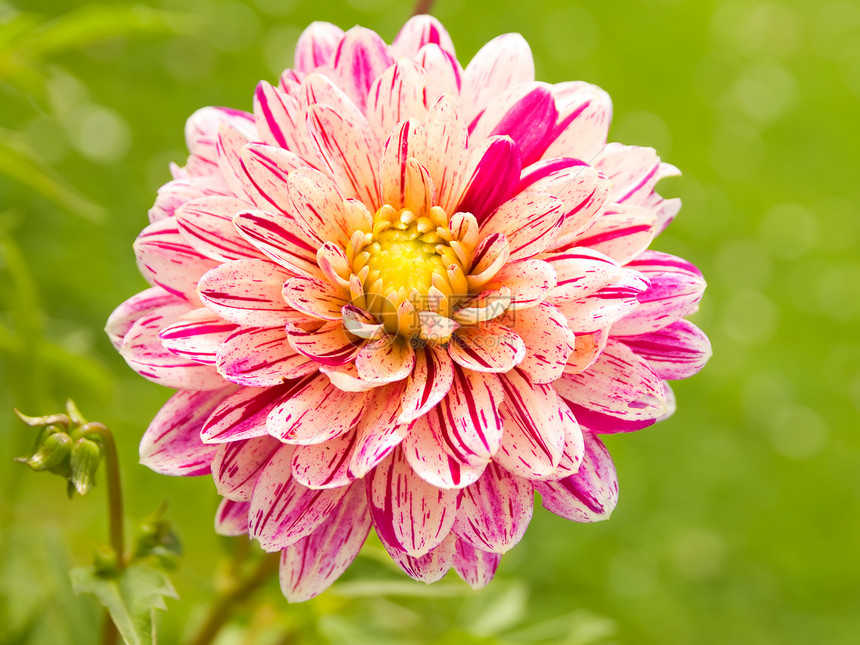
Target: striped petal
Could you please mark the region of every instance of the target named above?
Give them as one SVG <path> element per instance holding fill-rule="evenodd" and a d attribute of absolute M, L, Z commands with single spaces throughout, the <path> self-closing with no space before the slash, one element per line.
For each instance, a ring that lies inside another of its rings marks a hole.
<path fill-rule="evenodd" d="M 310 24 L 301 34 L 297 42 L 294 58 L 294 68 L 300 72 L 309 72 L 320 66 L 327 64 L 334 53 L 339 43 L 343 39 L 344 33 L 340 28 L 333 24 L 326 22 L 318 21 Z"/>
<path fill-rule="evenodd" d="M 211 464 L 216 448 L 205 444 L 201 441 L 200 432 L 204 422 L 212 411 L 231 390 L 226 389 L 216 392 L 201 392 L 181 391 L 173 395 L 156 415 L 142 437 L 139 450 L 141 464 L 161 474 L 176 476 L 187 476 L 208 475 L 211 470 Z"/>
<path fill-rule="evenodd" d="M 350 211 L 344 203 L 344 197 L 334 182 L 327 176 L 320 172 L 310 169 L 303 169 L 292 172 L 288 181 L 289 195 L 295 217 L 307 237 L 316 241 L 321 245 L 329 240 L 343 247 L 347 245 L 354 230 L 350 217 Z"/>
<path fill-rule="evenodd" d="M 460 539 L 477 549 L 498 553 L 504 553 L 517 544 L 524 535 L 532 516 L 534 489 L 531 482 L 506 471 L 497 464 L 490 463 L 478 481 L 462 490 L 453 531 Z"/>
<path fill-rule="evenodd" d="M 314 318 L 326 320 L 342 320 L 341 310 L 347 303 L 346 295 L 343 290 L 324 280 L 300 276 L 287 279 L 283 284 L 282 295 L 287 304 L 296 310 Z"/>
<path fill-rule="evenodd" d="M 286 443 L 303 444 L 312 444 L 325 442 L 346 432 L 356 424 L 363 412 L 364 395 L 360 393 L 345 392 L 337 388 L 326 378 L 320 375 L 311 375 L 296 382 L 288 396 L 272 409 L 267 420 L 267 429 L 271 435 Z"/>
<path fill-rule="evenodd" d="M 590 430 L 600 434 L 637 430 L 649 426 L 669 412 L 670 407 L 666 389 L 662 381 L 644 359 L 639 357 L 623 344 L 613 340 L 609 340 L 604 351 L 593 365 L 584 372 L 576 374 L 566 374 L 553 384 L 559 394 L 568 404 L 578 420 Z"/>
<path fill-rule="evenodd" d="M 281 326 L 272 328 L 241 328 L 224 340 L 217 352 L 216 366 L 220 374 L 226 379 L 239 385 L 254 387 L 268 387 L 282 384 L 286 379 L 294 379 L 316 371 L 317 367 L 315 363 L 294 350 L 287 341 L 287 335 Z"/>
<path fill-rule="evenodd" d="M 313 330 L 307 330 L 288 324 L 286 330 L 286 337 L 293 350 L 313 360 L 318 365 L 337 366 L 351 361 L 361 347 L 360 342 L 345 333 L 343 324 L 339 321 L 334 321 L 325 324 L 320 328 Z"/>
<path fill-rule="evenodd" d="M 211 365 L 215 364 L 217 351 L 222 342 L 236 330 L 236 325 L 225 321 L 205 308 L 201 308 L 184 315 L 180 321 L 162 329 L 159 333 L 159 338 L 163 346 L 178 356 L 201 363 Z"/>
<path fill-rule="evenodd" d="M 215 516 L 215 532 L 220 535 L 231 537 L 246 535 L 248 531 L 248 512 L 250 504 L 246 502 L 237 502 L 224 498 L 220 503 Z"/>
<path fill-rule="evenodd" d="M 506 372 L 522 362 L 526 355 L 526 347 L 521 338 L 512 330 L 494 321 L 488 321 L 475 326 L 462 327 L 454 334 L 448 348 L 451 358 L 464 368 L 480 372 Z"/>
<path fill-rule="evenodd" d="M 308 238 L 297 220 L 290 216 L 263 211 L 245 211 L 234 217 L 234 224 L 243 236 L 263 253 L 290 272 L 307 277 L 315 277 L 320 275 L 316 262 L 317 247 L 308 242 Z"/>
<path fill-rule="evenodd" d="M 615 204 L 607 208 L 602 215 L 588 227 L 573 237 L 569 246 L 589 247 L 610 257 L 623 265 L 637 256 L 649 246 L 657 231 L 657 223 L 656 214 L 647 209 L 631 205 Z M 570 247 L 559 247 L 563 250 Z"/>
<path fill-rule="evenodd" d="M 259 206 L 289 215 L 294 211 L 288 195 L 287 184 L 289 175 L 294 171 L 308 169 L 308 163 L 295 153 L 278 146 L 250 142 L 241 152 L 241 164 L 245 177 L 245 181 L 249 182 L 254 192 L 264 200 Z"/>
<path fill-rule="evenodd" d="M 400 336 L 392 337 L 387 336 L 362 347 L 357 355 L 355 363 L 361 378 L 373 381 L 380 380 L 388 382 L 398 381 L 407 378 L 412 371 L 415 364 L 415 353 L 409 342 Z"/>
<path fill-rule="evenodd" d="M 410 119 L 402 121 L 394 126 L 381 157 L 379 166 L 380 190 L 383 202 L 392 206 L 398 210 L 407 206 L 408 199 L 407 192 L 414 189 L 410 177 L 408 165 L 411 159 L 413 164 L 417 163 L 416 158 L 426 158 L 426 148 L 427 144 L 425 130 L 417 120 Z"/>
<path fill-rule="evenodd" d="M 365 479 L 373 524 L 378 534 L 384 543 L 413 557 L 423 556 L 443 541 L 450 531 L 456 516 L 457 491 L 435 488 L 416 475 L 400 450 L 395 450 L 393 454 L 371 471 Z"/>
<path fill-rule="evenodd" d="M 438 545 L 420 557 L 414 557 L 395 548 L 390 548 L 383 540 L 383 545 L 387 547 L 388 553 L 399 567 L 413 579 L 429 584 L 441 580 L 447 573 L 453 564 L 456 539 L 454 535 L 450 534 Z"/>
<path fill-rule="evenodd" d="M 332 75 L 355 103 L 359 107 L 364 110 L 368 94 L 373 83 L 380 74 L 394 63 L 386 44 L 374 31 L 359 27 L 354 27 L 348 31 L 339 43 L 329 64 L 333 67 Z"/>
<path fill-rule="evenodd" d="M 543 156 L 548 159 L 565 155 L 591 162 L 606 145 L 609 126 L 612 118 L 612 105 L 609 95 L 597 86 L 582 82 L 567 82 L 555 84 L 552 89 L 558 111 L 558 120 L 551 134 L 551 141 Z"/>
<path fill-rule="evenodd" d="M 383 72 L 374 82 L 369 92 L 367 110 L 368 119 L 378 141 L 385 141 L 397 124 L 408 119 L 423 119 L 427 111 L 424 102 L 426 75 L 422 67 L 408 58 L 403 58 Z"/>
<path fill-rule="evenodd" d="M 259 251 L 239 234 L 233 224 L 233 217 L 239 212 L 247 208 L 247 203 L 231 197 L 219 196 L 209 196 L 198 198 L 188 202 L 176 209 L 175 216 L 179 230 L 187 242 L 201 254 L 214 260 L 227 261 L 250 257 L 260 257 Z"/>
<path fill-rule="evenodd" d="M 349 471 L 350 462 L 357 436 L 357 430 L 351 430 L 343 434 L 322 443 L 296 446 L 292 461 L 292 476 L 300 483 L 310 488 L 315 489 L 335 488 L 347 485 L 356 478 Z"/>
<path fill-rule="evenodd" d="M 410 18 L 399 31 L 390 48 L 392 56 L 397 58 L 412 57 L 423 47 L 429 44 L 437 45 L 442 49 L 452 55 L 456 55 L 454 45 L 448 32 L 439 20 L 429 15 L 417 15 Z"/>
<path fill-rule="evenodd" d="M 426 157 L 421 159 L 431 176 L 436 187 L 438 204 L 448 213 L 454 213 L 461 194 L 460 188 L 466 168 L 468 132 L 457 101 L 452 97 L 443 95 L 433 104 L 428 113 L 425 126 L 426 130 Z"/>
<path fill-rule="evenodd" d="M 455 546 L 454 567 L 460 577 L 475 590 L 486 586 L 493 578 L 500 562 L 501 554 L 488 552 L 476 549 L 462 540 L 458 540 Z"/>
<path fill-rule="evenodd" d="M 597 436 L 589 432 L 583 432 L 585 448 L 583 459 L 576 473 L 558 481 L 537 482 L 534 487 L 541 496 L 542 505 L 553 513 L 570 520 L 581 522 L 594 522 L 604 520 L 609 518 L 618 501 L 618 482 L 615 468 L 608 451 Z"/>
<path fill-rule="evenodd" d="M 489 290 L 505 288 L 510 291 L 511 299 L 508 309 L 513 312 L 536 306 L 549 296 L 556 285 L 556 273 L 552 265 L 544 261 L 535 259 L 529 259 L 508 263 L 500 270 L 486 286 Z"/>
<path fill-rule="evenodd" d="M 261 139 L 265 144 L 269 144 L 300 155 L 307 159 L 309 141 L 301 123 L 303 118 L 302 110 L 298 100 L 294 97 L 262 80 L 256 88 L 254 98 L 254 112 L 256 125 Z M 257 145 L 252 142 L 251 146 Z"/>
<path fill-rule="evenodd" d="M 516 192 L 522 166 L 520 154 L 513 140 L 508 137 L 498 136 L 489 138 L 470 153 L 468 164 L 463 172 L 462 185 L 459 195 L 452 210 L 472 213 L 480 224 L 494 211 L 513 196 Z"/>
<path fill-rule="evenodd" d="M 534 62 L 529 45 L 520 34 L 506 34 L 495 38 L 483 46 L 473 58 L 466 68 L 463 81 L 463 100 L 470 110 L 470 117 L 479 113 L 494 98 L 510 88 L 534 80 Z"/>
<path fill-rule="evenodd" d="M 368 535 L 371 524 L 364 488 L 360 483 L 351 487 L 334 511 L 308 536 L 284 549 L 281 554 L 280 567 L 280 588 L 289 602 L 303 602 L 317 596 L 330 586 L 348 567 L 358 554 Z"/>
<path fill-rule="evenodd" d="M 183 311 L 189 310 L 183 300 L 159 287 L 152 287 L 136 294 L 117 307 L 111 314 L 106 324 L 105 331 L 115 349 L 119 350 L 125 336 L 134 324 L 143 316 L 167 305 L 180 305 Z"/>
<path fill-rule="evenodd" d="M 207 443 L 235 442 L 267 435 L 266 419 L 273 408 L 282 397 L 289 392 L 290 385 L 268 388 L 258 388 L 244 387 L 224 400 L 212 413 L 206 421 L 201 432 L 201 439 Z"/>
<path fill-rule="evenodd" d="M 402 410 L 398 418 L 398 423 L 408 423 L 424 415 L 444 398 L 450 389 L 454 378 L 453 365 L 450 357 L 446 351 L 434 345 L 428 345 L 415 351 L 415 363 L 407 379 L 401 402 Z"/>
<path fill-rule="evenodd" d="M 557 306 L 567 318 L 569 328 L 576 333 L 589 333 L 606 328 L 627 316 L 639 306 L 638 297 L 649 285 L 640 272 L 624 269 L 618 281 L 590 295 L 568 303 L 562 303 Z"/>
<path fill-rule="evenodd" d="M 384 387 L 376 388 L 368 393 L 365 405 L 365 412 L 357 424 L 356 431 L 355 447 L 350 458 L 349 471 L 350 475 L 356 478 L 362 478 L 384 459 L 402 442 L 409 432 L 410 425 L 398 423 L 403 386 L 401 382 Z"/>
<path fill-rule="evenodd" d="M 250 501 L 260 472 L 270 458 L 282 444 L 273 438 L 266 436 L 242 441 L 236 441 L 217 445 L 211 465 L 211 471 L 218 495 L 239 502 Z"/>
<path fill-rule="evenodd" d="M 556 285 L 549 295 L 548 301 L 555 305 L 560 305 L 584 298 L 618 281 L 622 276 L 622 269 L 613 259 L 595 250 L 583 247 L 575 247 L 562 252 L 552 253 L 543 256 L 544 260 L 552 265 L 556 273 Z"/>
<path fill-rule="evenodd" d="M 711 356 L 711 346 L 706 334 L 687 320 L 679 320 L 657 331 L 635 336 L 630 336 L 623 339 L 624 343 L 639 356 L 645 359 L 659 377 L 663 379 L 673 380 L 689 378 L 698 372 L 705 364 Z"/>
<path fill-rule="evenodd" d="M 417 421 L 401 444 L 405 457 L 418 476 L 433 486 L 446 489 L 459 489 L 474 483 L 481 475 L 487 464 L 481 463 L 475 465 L 464 462 L 450 454 L 445 448 L 444 437 L 431 427 L 428 417 L 423 417 Z"/>
<path fill-rule="evenodd" d="M 249 533 L 252 538 L 257 539 L 263 549 L 269 552 L 280 551 L 294 544 L 315 531 L 335 510 L 348 491 L 347 487 L 319 490 L 311 490 L 290 477 L 290 464 L 294 447 L 287 445 L 281 447 L 270 459 L 260 474 L 252 496 L 249 514 Z"/>
<path fill-rule="evenodd" d="M 650 196 L 659 177 L 661 166 L 660 160 L 653 148 L 629 146 L 614 142 L 606 145 L 593 164 L 612 181 L 612 190 L 610 198 L 613 202 L 645 205 L 646 199 Z"/>
<path fill-rule="evenodd" d="M 516 312 L 513 316 L 513 330 L 522 340 L 528 350 L 526 356 L 519 366 L 532 383 L 542 384 L 551 383 L 561 376 L 571 354 L 575 349 L 575 336 L 568 326 L 564 316 L 556 307 L 543 303 L 536 307 Z"/>
<path fill-rule="evenodd" d="M 509 472 L 531 480 L 550 478 L 559 465 L 564 451 L 567 433 L 579 433 L 578 423 L 551 385 L 532 384 L 520 370 L 514 370 L 500 377 L 505 398 L 500 410 L 504 423 L 504 433 L 501 445 L 494 459 Z"/>
<path fill-rule="evenodd" d="M 427 104 L 431 106 L 443 96 L 455 97 L 459 96 L 462 83 L 463 70 L 456 58 L 435 44 L 423 45 L 413 59 L 424 69 L 426 77 L 425 99 Z"/>
<path fill-rule="evenodd" d="M 558 199 L 548 195 L 526 191 L 518 194 L 490 214 L 483 223 L 481 231 L 484 236 L 496 233 L 505 234 L 510 246 L 510 259 L 515 260 L 531 257 L 545 250 L 551 245 L 555 235 L 563 220 L 562 205 Z"/>
<path fill-rule="evenodd" d="M 571 354 L 564 369 L 565 373 L 575 374 L 587 370 L 596 360 L 605 347 L 608 339 L 608 331 L 604 329 L 595 332 L 587 333 L 576 333 L 575 348 Z"/>

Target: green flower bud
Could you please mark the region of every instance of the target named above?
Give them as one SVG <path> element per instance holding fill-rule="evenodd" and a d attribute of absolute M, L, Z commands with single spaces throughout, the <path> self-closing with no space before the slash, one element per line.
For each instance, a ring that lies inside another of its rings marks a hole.
<path fill-rule="evenodd" d="M 66 476 L 70 475 L 70 457 L 73 444 L 71 437 L 63 432 L 55 432 L 45 436 L 33 454 L 25 463 L 34 470 L 39 471 L 48 470 L 52 472 Z"/>
<path fill-rule="evenodd" d="M 94 566 L 98 575 L 107 578 L 115 576 L 119 570 L 119 557 L 115 550 L 109 546 L 104 545 L 99 547 L 93 552 L 94 562 Z"/>
<path fill-rule="evenodd" d="M 71 471 L 70 481 L 79 494 L 84 495 L 89 491 L 93 484 L 95 474 L 101 460 L 101 449 L 97 443 L 87 438 L 80 438 L 75 442 L 71 452 L 71 457 L 70 461 Z"/>

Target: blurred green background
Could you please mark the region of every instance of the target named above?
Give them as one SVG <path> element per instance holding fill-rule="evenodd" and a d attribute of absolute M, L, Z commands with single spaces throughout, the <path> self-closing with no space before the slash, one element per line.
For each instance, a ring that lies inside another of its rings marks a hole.
<path fill-rule="evenodd" d="M 490 588 L 473 593 L 452 577 L 428 588 L 387 567 L 373 544 L 331 592 L 305 605 L 288 606 L 273 583 L 239 612 L 218 643 L 490 643 L 759 644 L 856 643 L 860 630 L 860 432 L 860 160 L 860 4 L 848 1 L 648 0 L 580 4 L 559 0 L 439 0 L 434 12 L 449 28 L 463 62 L 499 32 L 520 31 L 531 44 L 542 81 L 585 80 L 604 86 L 615 102 L 612 139 L 653 147 L 685 174 L 661 183 L 662 194 L 684 198 L 681 215 L 654 247 L 682 255 L 702 267 L 710 286 L 695 322 L 709 332 L 716 355 L 702 374 L 675 387 L 680 407 L 673 418 L 644 432 L 607 439 L 620 474 L 621 500 L 611 522 L 577 526 L 539 509 L 523 542 L 506 557 Z M 68 502 L 60 479 L 32 472 L 10 460 L 28 451 L 33 435 L 10 414 L 13 406 L 34 414 L 58 411 L 71 395 L 87 415 L 116 429 L 132 526 L 166 500 L 187 553 L 174 581 L 180 595 L 159 618 L 160 642 L 176 644 L 191 633 L 209 601 L 232 542 L 213 535 L 214 487 L 209 479 L 170 479 L 137 465 L 137 439 L 169 392 L 137 377 L 114 352 L 100 329 L 113 307 L 143 287 L 130 248 L 160 185 L 169 179 L 167 163 L 184 160 L 183 121 L 198 107 L 215 104 L 250 109 L 253 86 L 290 65 L 296 36 L 312 19 L 368 26 L 390 40 L 411 11 L 411 3 L 388 0 L 166 0 L 96 5 L 68 0 L 0 0 L 0 626 L 0 643 L 95 643 L 99 614 L 94 602 L 71 594 L 64 568 L 89 563 L 91 549 L 106 541 L 102 489 Z"/>

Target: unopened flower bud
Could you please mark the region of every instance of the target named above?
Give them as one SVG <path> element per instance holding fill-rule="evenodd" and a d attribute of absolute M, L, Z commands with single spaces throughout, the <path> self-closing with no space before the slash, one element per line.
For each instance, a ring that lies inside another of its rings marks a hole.
<path fill-rule="evenodd" d="M 70 457 L 73 441 L 65 432 L 55 432 L 45 436 L 33 454 L 25 463 L 34 470 L 39 471 L 48 470 L 55 473 L 68 476 Z"/>
<path fill-rule="evenodd" d="M 87 438 L 79 438 L 71 450 L 71 476 L 70 480 L 77 492 L 82 495 L 86 494 L 93 485 L 95 473 L 99 465 L 101 454 L 101 449 L 97 443 Z"/>

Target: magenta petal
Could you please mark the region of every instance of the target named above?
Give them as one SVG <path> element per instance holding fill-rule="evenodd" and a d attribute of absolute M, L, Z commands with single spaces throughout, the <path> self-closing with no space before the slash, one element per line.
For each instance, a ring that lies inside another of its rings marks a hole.
<path fill-rule="evenodd" d="M 539 159 L 548 143 L 549 137 L 558 115 L 549 85 L 541 83 L 519 85 L 493 100 L 470 127 L 470 140 L 478 141 L 491 135 L 509 136 L 516 144 L 519 149 L 523 167 Z"/>
<path fill-rule="evenodd" d="M 232 537 L 244 535 L 248 534 L 248 512 L 250 504 L 246 502 L 237 502 L 224 498 L 220 503 L 215 516 L 215 532 L 220 535 Z"/>
<path fill-rule="evenodd" d="M 615 468 L 608 451 L 596 435 L 586 431 L 583 435 L 585 443 L 585 451 L 583 459 L 576 473 L 558 481 L 536 483 L 535 488 L 541 496 L 543 506 L 552 512 L 567 519 L 580 522 L 594 522 L 608 519 L 617 503 L 618 497 L 618 483 Z"/>
<path fill-rule="evenodd" d="M 513 140 L 508 137 L 490 137 L 472 155 L 469 166 L 465 173 L 464 188 L 455 211 L 472 213 L 481 224 L 497 207 L 514 195 L 519 181 L 522 165 L 519 151 Z"/>
<path fill-rule="evenodd" d="M 140 445 L 140 463 L 161 474 L 176 476 L 192 476 L 210 474 L 211 464 L 216 448 L 203 443 L 200 437 L 201 428 L 208 417 L 215 408 L 232 390 L 228 388 L 217 392 L 199 392 L 181 391 L 172 396 L 157 414 L 142 437 Z"/>
<path fill-rule="evenodd" d="M 531 482 L 506 471 L 496 463 L 490 463 L 478 481 L 462 490 L 453 531 L 461 539 L 477 549 L 499 553 L 504 553 L 518 543 L 525 533 L 532 516 L 534 490 Z"/>
<path fill-rule="evenodd" d="M 350 488 L 337 507 L 310 535 L 284 549 L 281 555 L 280 572 L 280 587 L 289 602 L 303 602 L 320 594 L 332 584 L 347 568 L 358 554 L 368 535 L 371 524 L 364 487 L 360 482 Z"/>
<path fill-rule="evenodd" d="M 249 530 L 251 537 L 257 539 L 263 549 L 269 552 L 282 550 L 314 532 L 335 510 L 348 491 L 347 487 L 323 490 L 311 490 L 292 479 L 290 472 L 293 446 L 285 445 L 272 456 L 260 474 L 252 497 L 249 515 Z"/>
<path fill-rule="evenodd" d="M 382 540 L 392 547 L 401 550 L 414 557 L 422 556 L 441 543 L 449 533 L 455 518 L 458 491 L 438 489 L 427 483 L 416 475 L 400 450 L 395 450 L 393 454 L 370 472 L 365 479 L 374 527 Z"/>
<path fill-rule="evenodd" d="M 680 320 L 659 330 L 641 335 L 625 337 L 622 341 L 638 355 L 646 360 L 660 378 L 672 380 L 689 378 L 701 369 L 711 356 L 711 346 L 706 334 L 687 320 Z"/>
<path fill-rule="evenodd" d="M 246 502 L 250 500 L 260 472 L 269 459 L 281 445 L 276 439 L 265 436 L 252 439 L 219 444 L 211 465 L 211 469 L 217 492 L 224 497 L 235 501 Z"/>
<path fill-rule="evenodd" d="M 460 577 L 474 589 L 478 589 L 487 585 L 493 578 L 500 562 L 501 554 L 482 551 L 461 540 L 457 540 L 455 547 L 454 567 Z"/>

